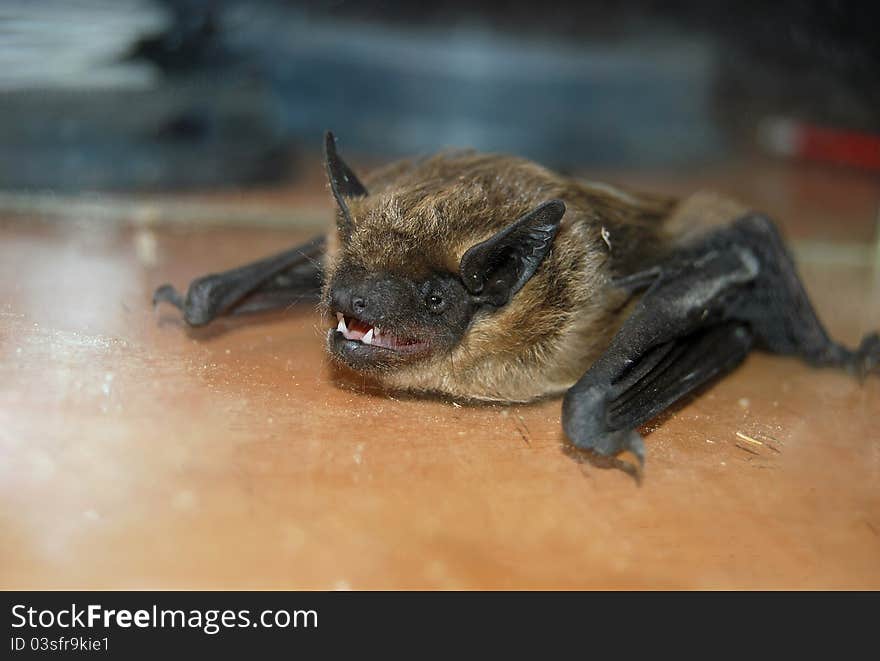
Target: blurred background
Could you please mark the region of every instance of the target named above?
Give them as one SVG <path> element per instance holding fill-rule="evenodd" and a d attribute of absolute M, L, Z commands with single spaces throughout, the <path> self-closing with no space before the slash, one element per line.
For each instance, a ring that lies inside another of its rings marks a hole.
<path fill-rule="evenodd" d="M 751 4 L 731 0 L 540 3 L 524 0 L 442 3 L 257 0 L 2 0 L 0 8 L 0 189 L 11 191 L 170 191 L 286 185 L 321 176 L 317 163 L 323 130 L 334 129 L 347 158 L 365 164 L 455 146 L 516 153 L 561 170 L 690 170 L 759 156 L 794 157 L 870 173 L 880 168 L 880 48 L 877 5 L 796 0 Z"/>

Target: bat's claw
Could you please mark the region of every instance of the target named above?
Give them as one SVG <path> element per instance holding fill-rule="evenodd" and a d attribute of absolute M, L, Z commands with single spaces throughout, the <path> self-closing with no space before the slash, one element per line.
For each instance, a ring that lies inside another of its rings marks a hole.
<path fill-rule="evenodd" d="M 563 426 L 568 437 L 576 447 L 592 452 L 596 456 L 612 460 L 619 468 L 623 464 L 629 465 L 630 471 L 640 481 L 645 459 L 645 451 L 644 442 L 640 434 L 634 429 L 609 430 L 605 423 L 607 406 L 606 394 L 600 389 L 594 387 L 578 391 L 570 390 L 563 401 Z M 617 458 L 624 453 L 630 453 L 636 460 L 632 465 Z"/>
<path fill-rule="evenodd" d="M 645 450 L 643 439 L 636 430 L 622 430 L 614 432 L 609 432 L 586 442 L 576 443 L 579 447 L 590 450 L 606 457 L 614 457 L 628 452 L 635 456 L 640 468 L 644 466 Z"/>
<path fill-rule="evenodd" d="M 170 284 L 164 284 L 155 290 L 152 301 L 154 308 L 161 302 L 166 302 L 171 304 L 183 312 L 184 308 L 184 300 L 180 293 Z"/>
<path fill-rule="evenodd" d="M 880 336 L 876 332 L 865 336 L 855 354 L 853 363 L 854 370 L 859 379 L 863 379 L 873 372 L 880 371 Z"/>
<path fill-rule="evenodd" d="M 153 296 L 153 305 L 157 306 L 161 302 L 167 302 L 179 309 L 183 314 L 184 321 L 192 327 L 204 325 L 217 316 L 217 311 L 223 300 L 219 298 L 217 285 L 222 284 L 221 276 L 209 275 L 198 279 L 192 282 L 186 296 L 181 295 L 174 287 L 169 284 L 163 285 L 156 290 Z"/>
<path fill-rule="evenodd" d="M 575 447 L 588 453 L 590 463 L 598 467 L 619 469 L 634 478 L 637 484 L 641 486 L 644 469 L 645 455 L 644 443 L 640 434 L 633 430 L 625 430 L 606 434 L 587 442 L 574 443 Z"/>

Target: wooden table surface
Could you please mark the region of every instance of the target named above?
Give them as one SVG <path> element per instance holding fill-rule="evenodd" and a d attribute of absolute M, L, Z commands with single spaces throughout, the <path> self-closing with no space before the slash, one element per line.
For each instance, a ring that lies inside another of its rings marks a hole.
<path fill-rule="evenodd" d="M 152 310 L 150 293 L 164 281 L 185 285 L 191 278 L 271 253 L 308 237 L 303 229 L 153 222 L 156 203 L 137 199 L 117 220 L 96 220 L 77 208 L 4 212 L 0 223 L 0 588 L 880 588 L 880 377 L 860 384 L 841 372 L 813 370 L 792 359 L 753 354 L 738 371 L 646 429 L 648 459 L 641 487 L 623 471 L 599 468 L 571 450 L 560 431 L 559 400 L 516 406 L 470 406 L 377 392 L 358 379 L 332 371 L 321 353 L 325 322 L 309 307 L 278 314 L 223 320 L 201 331 L 186 330 L 172 309 Z M 797 238 L 848 241 L 806 251 L 801 271 L 829 330 L 850 343 L 880 322 L 880 278 L 866 241 L 873 235 L 880 186 L 862 177 L 827 186 L 819 213 L 809 170 L 765 191 L 765 203 L 788 214 L 783 225 Z M 199 197 L 199 201 L 229 210 L 269 204 L 296 220 L 301 198 L 283 193 Z M 762 191 L 753 174 L 720 174 L 721 187 Z"/>

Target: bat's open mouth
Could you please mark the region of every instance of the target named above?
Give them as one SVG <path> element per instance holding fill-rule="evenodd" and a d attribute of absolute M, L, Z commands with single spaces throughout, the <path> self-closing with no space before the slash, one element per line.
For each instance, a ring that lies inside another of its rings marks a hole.
<path fill-rule="evenodd" d="M 335 330 L 331 330 L 331 345 L 340 353 L 344 355 L 353 351 L 363 355 L 365 350 L 376 349 L 399 354 L 413 354 L 422 353 L 430 348 L 430 344 L 425 341 L 395 333 L 388 329 L 372 325 L 355 317 L 336 312 L 338 324 Z"/>

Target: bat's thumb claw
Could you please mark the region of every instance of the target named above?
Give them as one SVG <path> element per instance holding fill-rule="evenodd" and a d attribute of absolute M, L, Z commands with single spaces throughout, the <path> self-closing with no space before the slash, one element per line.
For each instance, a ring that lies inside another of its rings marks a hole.
<path fill-rule="evenodd" d="M 641 485 L 645 462 L 645 449 L 644 442 L 640 434 L 634 430 L 623 432 L 617 432 L 623 437 L 618 441 L 620 450 L 618 452 L 617 458 L 620 463 L 625 466 L 624 470 L 632 475 L 640 487 Z M 628 455 L 634 457 L 636 461 L 626 461 Z"/>
<path fill-rule="evenodd" d="M 155 308 L 160 302 L 166 302 L 173 305 L 182 311 L 184 307 L 184 302 L 183 298 L 171 284 L 165 284 L 157 288 L 153 295 L 152 303 Z"/>
<path fill-rule="evenodd" d="M 627 436 L 626 445 L 627 445 L 626 450 L 633 454 L 637 459 L 640 471 L 644 468 L 645 458 L 645 449 L 644 442 L 640 434 L 635 431 L 630 431 Z"/>
<path fill-rule="evenodd" d="M 605 412 L 608 406 L 606 394 L 599 388 L 591 387 L 578 390 L 576 386 L 566 394 L 562 409 L 563 426 L 566 434 L 576 447 L 589 451 L 606 462 L 631 474 L 640 484 L 645 460 L 645 448 L 643 439 L 635 429 L 608 430 L 605 424 Z M 634 456 L 635 461 L 620 459 L 624 453 Z"/>

